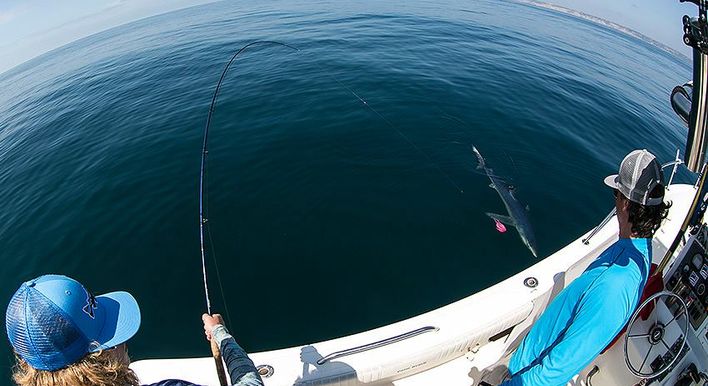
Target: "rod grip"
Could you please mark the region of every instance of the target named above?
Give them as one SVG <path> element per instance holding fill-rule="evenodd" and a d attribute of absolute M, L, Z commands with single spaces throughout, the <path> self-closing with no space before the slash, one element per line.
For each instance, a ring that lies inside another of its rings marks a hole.
<path fill-rule="evenodd" d="M 216 369 L 219 380 L 220 386 L 228 386 L 228 382 L 220 349 L 216 342 L 216 340 L 212 338 L 210 342 L 211 347 L 212 355 L 215 361 Z M 220 315 L 216 314 L 212 316 L 218 319 L 219 324 L 224 324 L 224 322 Z"/>

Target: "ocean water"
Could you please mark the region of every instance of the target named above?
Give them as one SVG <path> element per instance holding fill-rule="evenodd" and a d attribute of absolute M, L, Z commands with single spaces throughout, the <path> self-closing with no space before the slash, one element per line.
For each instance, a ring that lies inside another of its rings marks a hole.
<path fill-rule="evenodd" d="M 685 144 L 685 129 L 670 109 L 668 92 L 691 77 L 689 63 L 646 43 L 594 23 L 544 9 L 506 1 L 295 2 L 278 0 L 259 4 L 242 1 L 219 2 L 141 20 L 76 41 L 0 75 L 0 303 L 3 309 L 20 282 L 44 273 L 61 273 L 77 278 L 96 294 L 121 289 L 130 291 L 142 305 L 143 325 L 129 347 L 134 358 L 209 356 L 199 317 L 205 310 L 199 251 L 197 197 L 202 133 L 213 89 L 230 55 L 250 41 L 275 40 L 300 48 L 299 53 L 274 45 L 256 45 L 238 57 L 223 85 L 210 133 L 208 187 L 213 248 L 225 297 L 220 292 L 214 261 L 209 261 L 211 298 L 216 311 L 228 312 L 228 325 L 247 351 L 260 351 L 314 342 L 377 327 L 445 305 L 496 283 L 551 254 L 599 222 L 612 207 L 612 195 L 601 183 L 630 149 L 646 147 L 668 162 Z M 529 217 L 538 239 L 539 259 L 533 257 L 513 230 L 499 234 L 485 212 L 505 213 L 502 202 L 477 169 L 471 145 L 478 147 L 496 173 L 507 178 L 530 208 Z M 0 378 L 7 379 L 13 358 L 8 344 L 0 345 Z M 682 171 L 679 181 L 690 181 L 691 175 Z"/>

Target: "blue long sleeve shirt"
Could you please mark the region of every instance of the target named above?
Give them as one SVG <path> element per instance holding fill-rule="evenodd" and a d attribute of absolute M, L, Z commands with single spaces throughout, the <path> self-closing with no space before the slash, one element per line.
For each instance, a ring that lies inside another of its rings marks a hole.
<path fill-rule="evenodd" d="M 622 238 L 607 249 L 576 279 L 560 292 L 533 326 L 511 358 L 508 372 L 513 376 L 501 386 L 563 386 L 576 374 L 592 362 L 624 327 L 637 306 L 648 277 L 651 260 L 651 239 L 630 239 Z"/>
<path fill-rule="evenodd" d="M 216 325 L 212 331 L 212 336 L 216 341 L 219 346 L 233 386 L 263 386 L 263 382 L 254 364 L 248 357 L 244 350 L 237 344 L 235 340 L 222 325 Z M 171 379 L 144 386 L 200 386 L 189 382 L 175 379 Z"/>

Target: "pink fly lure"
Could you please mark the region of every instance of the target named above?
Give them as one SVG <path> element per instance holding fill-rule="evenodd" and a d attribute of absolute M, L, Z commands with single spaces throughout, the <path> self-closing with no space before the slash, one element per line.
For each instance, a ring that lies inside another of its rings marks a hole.
<path fill-rule="evenodd" d="M 495 224 L 496 230 L 501 233 L 505 233 L 507 231 L 507 227 L 506 229 L 505 225 L 495 218 L 494 220 Z"/>

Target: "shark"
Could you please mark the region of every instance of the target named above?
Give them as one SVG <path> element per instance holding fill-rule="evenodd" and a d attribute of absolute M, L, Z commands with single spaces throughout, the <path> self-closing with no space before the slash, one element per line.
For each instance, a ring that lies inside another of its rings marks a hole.
<path fill-rule="evenodd" d="M 535 257 L 538 257 L 535 237 L 528 215 L 528 206 L 524 206 L 515 196 L 515 187 L 498 176 L 494 174 L 493 170 L 487 166 L 485 160 L 476 147 L 472 145 L 472 149 L 478 160 L 478 164 L 477 168 L 483 170 L 491 182 L 489 186 L 497 191 L 507 211 L 508 215 L 502 215 L 488 212 L 485 214 L 494 220 L 514 227 L 517 231 L 522 241 Z"/>

